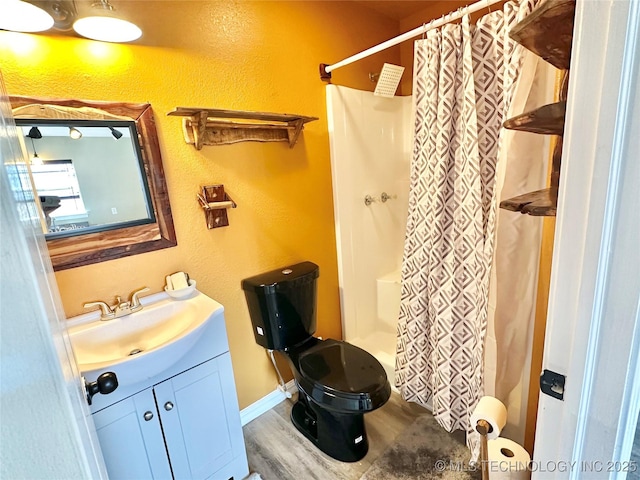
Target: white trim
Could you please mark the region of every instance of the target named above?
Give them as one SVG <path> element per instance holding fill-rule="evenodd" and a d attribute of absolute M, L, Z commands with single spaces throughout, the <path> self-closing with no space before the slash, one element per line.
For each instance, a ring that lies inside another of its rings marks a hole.
<path fill-rule="evenodd" d="M 640 403 L 640 304 L 639 301 L 636 314 L 635 329 L 632 343 L 633 347 L 628 368 L 628 373 L 625 386 L 625 394 L 621 411 L 620 419 L 618 425 L 618 433 L 616 441 L 617 448 L 614 451 L 614 455 L 613 462 L 624 462 L 630 459 L 635 438 L 637 426 L 640 414 L 637 408 Z M 627 471 L 617 471 L 612 473 L 611 480 L 625 480 L 627 477 Z"/>
<path fill-rule="evenodd" d="M 243 426 L 265 413 L 279 404 L 287 398 L 287 395 L 282 391 L 279 385 L 275 390 L 252 404 L 241 410 L 240 414 L 242 427 Z M 297 388 L 293 379 L 285 384 L 286 392 L 293 394 L 297 392 Z"/>
<path fill-rule="evenodd" d="M 325 67 L 325 71 L 329 73 L 337 69 L 350 64 L 413 38 L 422 35 L 431 30 L 457 20 L 468 14 L 470 14 L 486 8 L 504 0 L 481 0 L 471 5 L 448 13 L 436 20 L 432 20 L 428 23 L 414 29 L 354 55 L 336 63 Z"/>
<path fill-rule="evenodd" d="M 566 375 L 564 402 L 541 394 L 539 403 L 534 460 L 536 467 L 565 464 L 582 466 L 582 462 L 611 461 L 620 451 L 620 436 L 629 437 L 629 432 L 620 432 L 620 425 L 630 425 L 632 413 L 624 410 L 637 393 L 618 379 L 623 375 L 627 382 L 633 378 L 628 369 L 633 362 L 631 336 L 634 328 L 632 315 L 637 315 L 638 277 L 629 278 L 628 271 L 636 271 L 639 259 L 637 249 L 632 240 L 637 232 L 637 198 L 633 193 L 639 188 L 636 163 L 638 142 L 634 133 L 640 120 L 640 111 L 637 102 L 640 83 L 637 75 L 638 35 L 636 26 L 640 20 L 640 10 L 632 2 L 613 0 L 576 2 L 576 11 L 557 218 L 543 368 Z M 531 479 L 603 478 L 579 467 L 571 470 L 535 470 Z M 613 208 L 621 201 L 626 202 L 624 208 Z"/>
<path fill-rule="evenodd" d="M 591 329 L 587 350 L 583 383 L 577 421 L 572 460 L 578 462 L 583 458 L 588 424 L 592 421 L 589 414 L 595 386 L 596 365 L 600 360 L 601 331 L 604 319 L 605 303 L 608 297 L 607 285 L 610 280 L 609 276 L 613 238 L 617 221 L 618 197 L 621 166 L 626 159 L 626 139 L 630 135 L 628 117 L 633 108 L 632 86 L 637 73 L 634 67 L 637 52 L 638 30 L 638 2 L 632 2 L 630 7 L 621 73 L 621 78 L 615 118 L 608 186 L 604 213 L 592 312 Z M 571 479 L 578 479 L 581 472 L 574 470 Z"/>

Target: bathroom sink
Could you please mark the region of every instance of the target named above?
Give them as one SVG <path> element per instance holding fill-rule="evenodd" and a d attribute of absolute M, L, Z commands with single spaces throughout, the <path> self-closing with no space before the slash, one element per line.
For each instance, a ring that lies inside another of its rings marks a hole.
<path fill-rule="evenodd" d="M 207 322 L 211 321 L 223 307 L 213 300 L 196 290 L 195 294 L 184 300 L 174 300 L 165 293 L 159 293 L 142 298 L 143 309 L 129 315 L 106 321 L 99 320 L 99 312 L 93 312 L 70 319 L 69 324 L 70 340 L 80 372 L 90 381 L 105 371 L 113 371 L 117 376 L 119 385 L 128 385 L 154 376 L 168 368 L 187 353 L 203 332 Z"/>

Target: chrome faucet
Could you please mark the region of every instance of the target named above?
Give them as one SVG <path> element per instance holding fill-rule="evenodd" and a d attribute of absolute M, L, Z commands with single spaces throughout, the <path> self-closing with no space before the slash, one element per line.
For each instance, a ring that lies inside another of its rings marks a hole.
<path fill-rule="evenodd" d="M 96 306 L 100 307 L 101 313 L 100 320 L 109 320 L 125 316 L 138 311 L 142 309 L 142 304 L 140 303 L 139 294 L 149 291 L 149 287 L 145 287 L 135 291 L 130 295 L 130 300 L 123 302 L 120 296 L 116 296 L 116 303 L 110 307 L 106 302 L 101 301 L 89 302 L 84 304 L 84 308 L 90 308 Z"/>

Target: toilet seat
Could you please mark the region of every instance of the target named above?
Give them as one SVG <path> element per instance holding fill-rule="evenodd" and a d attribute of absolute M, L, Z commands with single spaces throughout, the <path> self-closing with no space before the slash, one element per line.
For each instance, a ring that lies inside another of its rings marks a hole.
<path fill-rule="evenodd" d="M 355 346 L 345 342 L 328 339 L 323 341 L 300 353 L 297 364 L 299 374 L 298 385 L 310 398 L 327 408 L 346 413 L 371 411 L 382 405 L 389 399 L 391 390 L 384 368 L 371 354 Z"/>

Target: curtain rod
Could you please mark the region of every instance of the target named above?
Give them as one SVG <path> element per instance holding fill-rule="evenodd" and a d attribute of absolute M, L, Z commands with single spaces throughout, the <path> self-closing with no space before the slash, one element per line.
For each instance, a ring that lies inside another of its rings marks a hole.
<path fill-rule="evenodd" d="M 470 5 L 444 15 L 438 19 L 421 26 L 354 55 L 334 64 L 330 65 L 321 63 L 319 68 L 320 72 L 320 78 L 324 81 L 330 80 L 332 71 L 355 62 L 386 49 L 446 24 L 459 19 L 465 15 L 470 14 L 488 7 L 497 3 L 503 2 L 505 0 L 481 0 Z"/>

